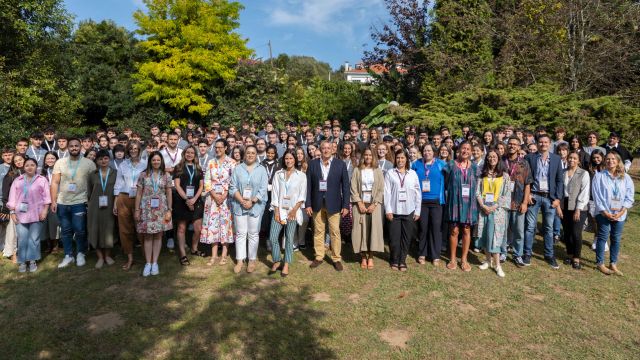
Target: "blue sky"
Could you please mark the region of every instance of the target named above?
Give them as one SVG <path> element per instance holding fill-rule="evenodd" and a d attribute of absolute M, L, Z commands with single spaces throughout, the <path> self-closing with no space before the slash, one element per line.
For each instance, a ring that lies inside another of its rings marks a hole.
<path fill-rule="evenodd" d="M 364 48 L 370 47 L 369 29 L 373 25 L 381 25 L 388 17 L 382 0 L 240 0 L 245 7 L 241 15 L 239 33 L 249 39 L 248 46 L 255 50 L 256 57 L 266 59 L 270 56 L 267 44 L 271 39 L 274 57 L 281 52 L 293 55 L 307 55 L 329 63 L 336 69 L 347 60 L 352 64 L 361 60 Z M 66 8 L 76 16 L 76 22 L 90 18 L 97 21 L 111 19 L 130 30 L 135 30 L 132 14 L 136 9 L 144 8 L 143 0 L 65 0 Z"/>

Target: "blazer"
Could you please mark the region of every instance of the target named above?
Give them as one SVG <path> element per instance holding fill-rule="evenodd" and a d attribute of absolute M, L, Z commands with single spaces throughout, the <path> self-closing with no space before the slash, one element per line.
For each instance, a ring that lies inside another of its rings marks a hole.
<path fill-rule="evenodd" d="M 307 171 L 307 192 L 305 205 L 312 208 L 314 212 L 320 211 L 324 206 L 329 214 L 333 214 L 349 208 L 350 192 L 350 181 L 345 162 L 339 159 L 334 157 L 331 162 L 327 179 L 327 191 L 321 192 L 319 189 L 319 183 L 322 178 L 321 159 L 315 159 L 310 162 Z"/>
<path fill-rule="evenodd" d="M 553 200 L 562 200 L 564 197 L 564 170 L 563 170 L 560 156 L 549 152 L 549 171 L 548 175 L 549 197 Z M 532 154 L 525 155 L 525 159 L 529 164 L 533 178 L 532 189 L 533 192 L 534 184 L 537 188 L 538 184 L 536 175 L 537 173 L 537 166 L 538 160 L 541 156 L 540 152 Z"/>

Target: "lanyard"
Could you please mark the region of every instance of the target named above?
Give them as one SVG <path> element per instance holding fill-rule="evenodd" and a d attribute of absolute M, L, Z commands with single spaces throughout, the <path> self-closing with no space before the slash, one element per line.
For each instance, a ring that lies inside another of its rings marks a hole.
<path fill-rule="evenodd" d="M 549 166 L 549 162 L 550 160 L 548 156 L 546 160 L 542 160 L 542 156 L 541 155 L 538 159 L 537 164 L 538 170 L 540 177 L 545 178 L 547 178 L 548 174 Z"/>
<path fill-rule="evenodd" d="M 204 160 L 204 164 L 203 162 L 203 158 L 202 157 L 199 159 L 201 168 L 204 169 L 207 164 L 208 158 L 208 154 L 205 154 Z"/>
<path fill-rule="evenodd" d="M 137 170 L 133 163 L 134 162 L 130 162 L 131 166 L 131 187 L 136 186 L 137 180 L 140 173 L 136 173 L 136 169 Z"/>
<path fill-rule="evenodd" d="M 52 177 L 51 168 L 47 168 L 47 176 L 49 183 L 51 183 Z"/>
<path fill-rule="evenodd" d="M 27 182 L 26 174 L 23 179 L 24 179 L 23 190 L 23 201 L 27 202 L 29 190 L 34 181 L 35 181 L 36 175 L 35 175 L 32 177 L 30 183 L 28 180 Z"/>
<path fill-rule="evenodd" d="M 382 164 L 379 164 L 379 168 L 382 170 L 384 170 L 387 160 L 386 159 L 379 162 Z"/>
<path fill-rule="evenodd" d="M 456 161 L 455 163 L 457 168 L 459 169 L 462 175 L 463 180 L 463 184 L 465 184 L 467 182 L 467 178 L 469 167 L 469 166 L 463 169 L 461 166 L 461 163 L 459 163 Z"/>
<path fill-rule="evenodd" d="M 175 166 L 175 162 L 177 158 L 178 154 L 178 150 L 177 149 L 173 157 L 167 147 L 166 151 L 168 155 L 172 162 L 172 166 Z"/>
<path fill-rule="evenodd" d="M 352 161 L 351 160 L 350 158 L 347 163 L 347 161 L 344 162 L 347 164 L 347 171 L 349 171 L 351 166 Z"/>
<path fill-rule="evenodd" d="M 400 181 L 401 188 L 405 187 L 404 186 L 405 179 L 407 175 L 406 169 L 404 176 L 399 175 L 401 174 L 396 168 L 396 172 Z"/>
<path fill-rule="evenodd" d="M 63 151 L 62 154 L 62 156 L 60 150 L 57 150 L 58 157 L 61 159 L 64 158 L 66 158 L 68 154 L 68 151 Z"/>
<path fill-rule="evenodd" d="M 256 169 L 256 166 L 254 162 L 254 167 L 252 171 L 250 172 L 248 167 L 245 162 L 245 169 L 247 173 L 248 176 L 248 180 L 246 184 L 247 186 L 251 186 L 251 178 L 253 173 Z"/>
<path fill-rule="evenodd" d="M 158 192 L 160 177 L 160 173 L 158 173 L 158 175 L 156 179 L 154 179 L 155 171 L 152 170 L 151 179 L 154 194 L 157 194 Z"/>
<path fill-rule="evenodd" d="M 53 141 L 53 146 L 50 146 L 47 140 L 45 140 L 45 144 L 47 147 L 48 151 L 53 151 L 55 149 L 56 145 L 56 140 Z"/>
<path fill-rule="evenodd" d="M 114 165 L 117 171 L 119 171 L 119 168 L 120 164 L 124 161 L 122 160 L 121 159 L 119 163 L 117 159 L 114 159 Z"/>
<path fill-rule="evenodd" d="M 186 165 L 186 169 L 189 176 L 189 185 L 192 186 L 193 184 L 193 179 L 195 174 L 195 170 L 191 170 L 191 169 L 193 165 Z"/>
<path fill-rule="evenodd" d="M 489 184 L 487 193 L 494 193 L 495 189 L 495 178 L 491 176 L 490 176 L 487 178 L 488 186 Z"/>
<path fill-rule="evenodd" d="M 620 197 L 620 187 L 618 179 L 612 177 L 610 173 L 607 171 L 608 176 L 610 177 L 613 183 L 613 198 L 615 199 L 619 199 Z"/>
<path fill-rule="evenodd" d="M 508 159 L 506 161 L 507 167 L 508 165 L 510 177 L 513 177 L 515 173 L 516 168 L 518 163 L 521 159 L 522 158 L 518 157 L 515 162 L 511 163 Z"/>
<path fill-rule="evenodd" d="M 80 161 L 80 159 L 79 158 L 76 162 L 75 168 L 73 168 L 72 175 L 71 174 L 71 179 L 72 181 L 75 180 L 75 176 L 76 176 Z M 71 159 L 69 159 L 69 163 L 71 163 Z"/>
<path fill-rule="evenodd" d="M 38 155 L 39 149 L 38 149 L 33 146 L 31 146 L 31 149 L 34 155 L 35 160 L 36 158 L 37 163 L 40 163 L 40 159 L 42 158 L 41 154 L 39 157 Z"/>
<path fill-rule="evenodd" d="M 272 162 L 274 163 L 269 166 L 268 161 L 266 167 L 268 171 L 268 178 L 269 182 L 271 182 L 274 171 L 275 171 L 276 163 L 275 161 Z"/>
<path fill-rule="evenodd" d="M 286 170 L 284 170 L 282 176 L 282 181 L 284 182 L 285 190 L 285 196 L 288 196 L 288 191 L 290 182 L 295 172 L 295 169 L 294 172 L 288 177 L 290 178 L 286 179 Z"/>
<path fill-rule="evenodd" d="M 425 170 L 425 178 L 429 179 L 429 175 L 432 167 L 436 160 L 432 159 L 431 165 L 427 166 L 427 162 L 425 160 L 423 163 Z"/>
<path fill-rule="evenodd" d="M 103 181 L 102 170 L 103 169 L 99 169 L 100 180 L 102 189 L 102 193 L 105 194 L 106 192 L 106 188 L 110 172 L 110 168 L 107 168 L 107 171 L 106 176 Z"/>

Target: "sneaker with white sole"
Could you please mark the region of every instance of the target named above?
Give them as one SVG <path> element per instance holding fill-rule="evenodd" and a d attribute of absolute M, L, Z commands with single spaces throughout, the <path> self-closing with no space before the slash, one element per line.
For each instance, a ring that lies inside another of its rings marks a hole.
<path fill-rule="evenodd" d="M 152 265 L 151 263 L 151 269 L 150 274 L 156 276 L 154 275 L 159 275 L 159 268 L 157 263 L 153 263 Z"/>
<path fill-rule="evenodd" d="M 37 266 L 36 261 L 32 261 L 31 263 L 30 261 L 29 268 L 29 272 L 36 272 L 37 270 Z"/>
<path fill-rule="evenodd" d="M 505 276 L 505 274 L 501 267 L 502 266 L 497 266 L 496 268 L 496 272 L 499 277 L 504 278 Z"/>
<path fill-rule="evenodd" d="M 170 249 L 174 249 L 175 247 L 174 239 L 172 238 L 168 238 L 167 241 L 167 248 Z"/>
<path fill-rule="evenodd" d="M 78 253 L 76 257 L 76 265 L 79 267 L 84 266 L 86 263 L 85 255 L 82 253 Z"/>
<path fill-rule="evenodd" d="M 151 273 L 151 269 L 152 267 L 150 263 L 146 263 L 144 268 L 143 271 L 142 276 L 144 277 L 148 277 Z"/>
<path fill-rule="evenodd" d="M 27 269 L 27 267 L 25 263 L 20 263 L 18 268 L 18 272 L 21 273 L 25 273 Z"/>
<path fill-rule="evenodd" d="M 69 255 L 65 255 L 65 256 L 62 261 L 58 264 L 58 268 L 64 268 L 71 264 L 75 262 L 75 260 L 73 256 Z"/>
<path fill-rule="evenodd" d="M 480 271 L 481 270 L 486 270 L 488 269 L 490 265 L 489 266 L 489 262 L 485 261 L 479 266 Z"/>

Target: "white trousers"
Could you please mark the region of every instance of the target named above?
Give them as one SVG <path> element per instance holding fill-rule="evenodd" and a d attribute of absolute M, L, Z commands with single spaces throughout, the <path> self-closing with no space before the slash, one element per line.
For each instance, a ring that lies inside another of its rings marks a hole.
<path fill-rule="evenodd" d="M 11 219 L 6 225 L 4 236 L 4 243 L 3 256 L 8 258 L 16 254 L 17 250 L 17 235 L 15 223 Z"/>
<path fill-rule="evenodd" d="M 248 249 L 248 256 L 249 260 L 256 260 L 259 242 L 259 233 L 261 222 L 261 217 L 253 217 L 246 215 L 244 216 L 234 216 L 234 220 L 236 232 L 235 246 L 236 248 L 236 260 L 241 261 L 247 259 L 247 247 Z"/>

